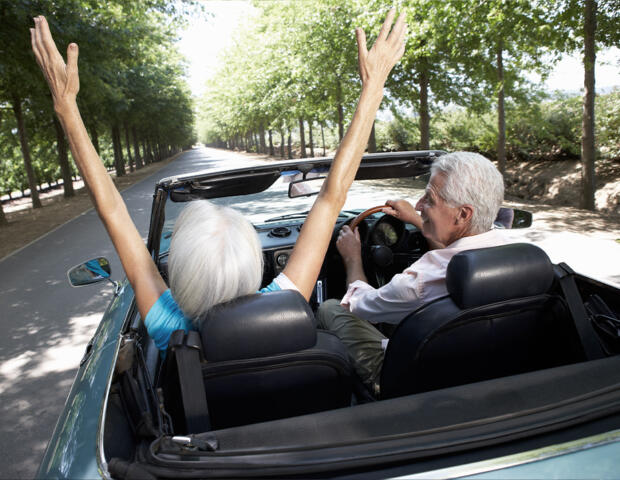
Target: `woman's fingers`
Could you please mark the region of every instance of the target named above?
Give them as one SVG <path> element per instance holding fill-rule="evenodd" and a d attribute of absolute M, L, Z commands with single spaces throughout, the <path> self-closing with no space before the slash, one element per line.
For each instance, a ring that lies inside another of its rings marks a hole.
<path fill-rule="evenodd" d="M 363 59 L 367 56 L 368 52 L 367 47 L 365 31 L 361 28 L 356 28 L 356 35 L 358 50 L 358 58 Z"/>
<path fill-rule="evenodd" d="M 43 47 L 45 52 L 50 60 L 59 58 L 60 54 L 51 35 L 50 29 L 46 19 L 42 15 L 37 18 L 39 19 L 38 24 L 40 29 L 41 37 L 41 43 Z"/>
<path fill-rule="evenodd" d="M 76 43 L 70 43 L 67 49 L 67 86 L 69 91 L 76 91 L 79 87 L 79 78 L 78 74 L 77 61 L 79 53 L 79 49 Z"/>
<path fill-rule="evenodd" d="M 41 66 L 42 68 L 42 61 L 40 53 L 37 45 L 36 36 L 36 31 L 34 28 L 30 28 L 31 38 L 31 43 L 35 58 L 40 68 Z"/>
<path fill-rule="evenodd" d="M 382 41 L 386 39 L 391 28 L 395 14 L 395 8 L 391 8 L 388 13 L 384 22 L 381 28 L 378 36 L 377 41 Z"/>
<path fill-rule="evenodd" d="M 43 16 L 34 17 L 35 29 L 30 29 L 32 46 L 35 57 L 47 82 L 55 102 L 65 99 L 74 99 L 79 89 L 78 60 L 79 50 L 77 44 L 71 43 L 67 49 L 67 61 L 66 63 L 58 50 L 50 32 L 48 23 Z"/>
<path fill-rule="evenodd" d="M 405 16 L 405 12 L 401 12 L 388 38 L 388 40 L 392 42 L 395 45 L 404 40 L 405 31 L 406 29 Z"/>

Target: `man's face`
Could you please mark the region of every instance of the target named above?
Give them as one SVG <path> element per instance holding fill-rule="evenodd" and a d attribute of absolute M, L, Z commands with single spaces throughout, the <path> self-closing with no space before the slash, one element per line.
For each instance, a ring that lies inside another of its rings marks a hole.
<path fill-rule="evenodd" d="M 452 207 L 441 197 L 440 192 L 442 191 L 445 181 L 445 175 L 440 172 L 431 176 L 430 180 L 426 188 L 425 194 L 416 204 L 415 209 L 419 211 L 423 221 L 422 228 L 422 232 L 425 237 L 446 246 L 464 236 L 466 229 L 463 222 L 459 221 L 460 207 Z"/>

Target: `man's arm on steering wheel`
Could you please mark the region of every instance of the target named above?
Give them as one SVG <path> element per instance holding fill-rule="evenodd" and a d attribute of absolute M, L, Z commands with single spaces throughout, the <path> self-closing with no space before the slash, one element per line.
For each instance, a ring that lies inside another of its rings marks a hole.
<path fill-rule="evenodd" d="M 406 223 L 413 224 L 422 233 L 422 228 L 423 220 L 420 214 L 417 212 L 412 204 L 406 200 L 402 199 L 390 200 L 386 201 L 387 208 L 382 209 L 382 212 L 395 217 Z M 425 236 L 430 250 L 444 248 L 446 247 L 442 244 Z"/>

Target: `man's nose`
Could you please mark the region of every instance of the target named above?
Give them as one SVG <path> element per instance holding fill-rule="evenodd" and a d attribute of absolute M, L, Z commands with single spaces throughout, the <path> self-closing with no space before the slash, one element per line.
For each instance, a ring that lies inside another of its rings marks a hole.
<path fill-rule="evenodd" d="M 422 211 L 424 206 L 423 198 L 420 198 L 417 202 L 415 206 L 415 210 L 420 211 Z"/>

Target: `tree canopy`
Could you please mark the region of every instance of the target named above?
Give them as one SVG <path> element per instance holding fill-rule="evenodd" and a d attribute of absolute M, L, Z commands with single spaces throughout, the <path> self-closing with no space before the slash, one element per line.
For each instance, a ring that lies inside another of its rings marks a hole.
<path fill-rule="evenodd" d="M 111 0 L 104 2 L 93 0 L 0 0 L 0 92 L 0 192 L 4 194 L 17 190 L 30 190 L 34 207 L 39 207 L 38 190 L 42 184 L 63 180 L 66 196 L 72 195 L 72 178 L 77 172 L 68 155 L 63 133 L 55 119 L 49 92 L 31 50 L 29 29 L 36 15 L 46 15 L 61 54 L 71 41 L 79 44 L 80 92 L 78 100 L 81 111 L 94 143 L 106 163 L 115 166 L 117 175 L 123 175 L 127 166 L 132 169 L 161 158 L 174 150 L 194 142 L 192 98 L 184 77 L 185 66 L 175 44 L 178 33 L 190 13 L 201 11 L 194 1 L 182 0 L 171 3 L 164 0 L 141 0 L 137 1 Z"/>

